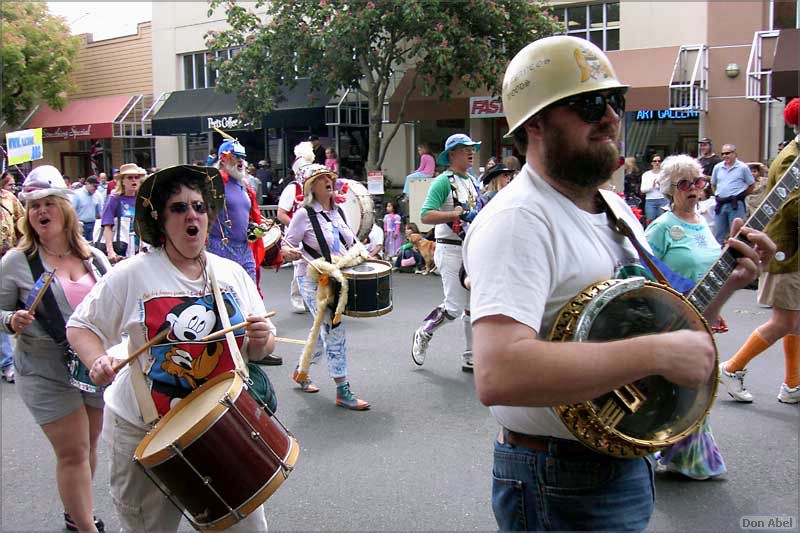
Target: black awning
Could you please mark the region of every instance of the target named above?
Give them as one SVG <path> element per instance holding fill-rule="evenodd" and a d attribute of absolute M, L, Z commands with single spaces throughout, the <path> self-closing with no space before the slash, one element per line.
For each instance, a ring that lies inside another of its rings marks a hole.
<path fill-rule="evenodd" d="M 800 55 L 798 51 L 800 47 L 800 29 L 781 29 L 774 57 L 772 78 L 772 96 L 779 97 L 794 97 L 800 95 Z"/>
<path fill-rule="evenodd" d="M 248 129 L 238 118 L 235 95 L 217 93 L 214 88 L 200 89 L 173 92 L 152 119 L 153 135 L 160 136 L 198 134 L 210 131 L 215 126 L 226 131 Z M 311 92 L 309 79 L 299 79 L 293 89 L 283 89 L 283 99 L 271 113 L 265 115 L 262 126 L 276 128 L 297 127 L 324 124 L 324 108 L 330 99 L 326 94 L 318 91 Z"/>
<path fill-rule="evenodd" d="M 152 122 L 154 135 L 174 135 L 197 134 L 209 131 L 206 118 L 218 119 L 230 116 L 236 118 L 235 97 L 231 95 L 217 93 L 213 87 L 194 90 L 176 91 L 171 94 L 153 118 Z M 234 129 L 227 126 L 226 129 Z"/>

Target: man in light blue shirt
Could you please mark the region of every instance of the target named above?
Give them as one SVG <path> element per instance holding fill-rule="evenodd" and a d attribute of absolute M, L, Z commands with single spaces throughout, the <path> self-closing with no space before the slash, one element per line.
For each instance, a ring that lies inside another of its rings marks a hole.
<path fill-rule="evenodd" d="M 72 197 L 72 202 L 75 209 L 82 224 L 84 237 L 88 242 L 92 242 L 95 220 L 101 216 L 103 204 L 102 196 L 98 190 L 98 180 L 94 175 L 86 179 L 84 187 L 80 188 Z"/>
<path fill-rule="evenodd" d="M 755 180 L 750 172 L 749 167 L 737 159 L 736 147 L 731 144 L 724 144 L 720 154 L 723 160 L 715 165 L 712 172 L 711 184 L 714 190 L 716 199 L 716 209 L 714 233 L 718 242 L 722 244 L 729 235 L 731 224 L 735 218 L 745 218 L 745 207 L 744 198 L 754 190 Z"/>

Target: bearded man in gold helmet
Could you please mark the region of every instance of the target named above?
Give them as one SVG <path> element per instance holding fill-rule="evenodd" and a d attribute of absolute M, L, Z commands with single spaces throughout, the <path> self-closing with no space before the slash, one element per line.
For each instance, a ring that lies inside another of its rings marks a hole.
<path fill-rule="evenodd" d="M 618 458 L 579 442 L 552 407 L 588 401 L 653 374 L 687 388 L 709 383 L 715 360 L 715 347 L 708 332 L 683 330 L 602 342 L 556 342 L 546 339 L 560 309 L 590 284 L 616 277 L 622 268 L 639 269 L 639 256 L 631 242 L 615 231 L 607 208 L 613 208 L 647 247 L 641 227 L 626 204 L 614 194 L 604 200 L 599 191 L 617 167 L 620 120 L 624 112 L 626 86 L 620 83 L 606 55 L 589 41 L 561 35 L 538 40 L 523 48 L 509 63 L 501 90 L 510 132 L 527 161 L 517 177 L 477 215 L 464 244 L 465 267 L 470 278 L 474 368 L 478 396 L 503 428 L 495 441 L 492 505 L 500 530 L 642 530 L 647 526 L 654 507 L 653 469 L 644 457 Z M 713 319 L 731 292 L 757 278 L 759 262 L 775 249 L 762 233 L 743 230 L 756 249 L 740 242 L 731 243 L 742 255 L 732 275 L 704 312 Z"/>

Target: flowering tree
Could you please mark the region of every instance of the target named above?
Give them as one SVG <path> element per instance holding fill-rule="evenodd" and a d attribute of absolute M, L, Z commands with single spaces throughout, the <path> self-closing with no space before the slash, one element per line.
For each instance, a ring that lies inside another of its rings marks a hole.
<path fill-rule="evenodd" d="M 80 40 L 72 36 L 63 18 L 50 15 L 44 2 L 16 2 L 2 1 L 0 5 L 0 35 L 2 39 L 0 76 L 2 80 L 0 91 L 2 119 L 12 129 L 18 126 L 35 104 L 43 101 L 55 109 L 60 109 L 66 104 L 66 93 L 73 85 L 69 76 L 72 71 Z"/>
<path fill-rule="evenodd" d="M 560 25 L 537 0 L 381 0 L 355 1 L 331 0 L 273 0 L 268 4 L 266 17 L 261 17 L 230 0 L 210 0 L 209 17 L 218 6 L 224 6 L 230 30 L 208 33 L 207 42 L 211 54 L 233 47 L 241 47 L 241 51 L 231 59 L 215 62 L 221 73 L 216 83 L 221 91 L 237 95 L 238 108 L 244 119 L 250 121 L 271 110 L 281 97 L 280 88 L 293 86 L 297 77 L 309 77 L 312 88 L 331 94 L 346 88 L 358 91 L 369 104 L 369 146 L 367 169 L 379 169 L 402 120 L 409 96 L 418 87 L 426 94 L 437 94 L 448 99 L 454 90 L 474 90 L 482 87 L 497 94 L 506 65 L 514 54 L 531 41 L 560 31 Z M 413 79 L 402 98 L 397 124 L 382 138 L 382 110 L 396 72 L 403 72 L 414 67 Z M 257 8 L 266 4 L 258 0 Z"/>

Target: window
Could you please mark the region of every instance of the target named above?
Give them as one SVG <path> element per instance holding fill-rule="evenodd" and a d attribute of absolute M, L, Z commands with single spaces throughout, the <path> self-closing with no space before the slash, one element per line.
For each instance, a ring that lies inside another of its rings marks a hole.
<path fill-rule="evenodd" d="M 772 25 L 771 29 L 787 29 L 800 28 L 800 0 L 772 0 Z"/>
<path fill-rule="evenodd" d="M 184 89 L 196 89 L 212 87 L 216 86 L 216 80 L 219 74 L 219 70 L 211 68 L 207 56 L 208 52 L 199 52 L 183 55 Z M 217 52 L 217 57 L 223 56 L 227 59 L 234 57 L 240 50 L 239 48 L 234 48 L 221 52 Z"/>
<path fill-rule="evenodd" d="M 589 40 L 603 50 L 619 50 L 620 9 L 619 2 L 571 6 L 555 9 L 555 13 L 558 18 L 565 26 L 566 34 Z"/>
<path fill-rule="evenodd" d="M 153 158 L 155 142 L 153 138 L 123 138 L 123 158 L 125 162 L 134 162 L 140 167 L 149 170 L 153 165 Z"/>

